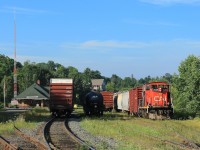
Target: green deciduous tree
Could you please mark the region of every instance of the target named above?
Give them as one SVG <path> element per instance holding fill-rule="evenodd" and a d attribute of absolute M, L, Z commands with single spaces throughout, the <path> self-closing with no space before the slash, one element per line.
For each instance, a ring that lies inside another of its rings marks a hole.
<path fill-rule="evenodd" d="M 108 82 L 106 86 L 107 91 L 114 92 L 115 90 L 114 83 L 112 82 Z"/>
<path fill-rule="evenodd" d="M 114 86 L 114 92 L 116 92 L 120 90 L 122 86 L 122 79 L 118 76 L 115 74 L 114 73 L 111 77 L 111 82 Z"/>
<path fill-rule="evenodd" d="M 14 60 L 6 56 L 0 54 L 0 101 L 3 101 L 3 92 L 4 78 L 6 82 L 6 101 L 8 102 L 12 99 L 13 95 L 13 72 Z M 17 68 L 22 68 L 22 67 L 21 63 L 17 62 Z"/>
<path fill-rule="evenodd" d="M 176 101 L 174 101 L 177 108 L 178 109 L 181 111 L 185 111 L 189 113 L 190 115 L 195 116 L 195 115 L 200 109 L 200 57 L 197 57 L 193 55 L 189 55 L 184 61 L 182 61 L 178 69 L 179 71 L 179 76 L 174 79 L 174 83 L 173 84 L 176 89 L 175 100 Z"/>

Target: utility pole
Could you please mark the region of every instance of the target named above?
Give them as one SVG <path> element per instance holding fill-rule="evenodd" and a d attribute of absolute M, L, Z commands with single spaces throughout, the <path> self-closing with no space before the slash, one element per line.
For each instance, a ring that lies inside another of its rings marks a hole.
<path fill-rule="evenodd" d="M 6 99 L 5 101 L 6 97 L 6 78 L 4 76 L 4 85 L 3 89 L 4 93 L 4 109 L 6 106 Z"/>
<path fill-rule="evenodd" d="M 17 77 L 16 62 L 16 20 L 14 16 L 14 71 L 13 69 L 14 75 L 14 100 L 17 96 Z"/>

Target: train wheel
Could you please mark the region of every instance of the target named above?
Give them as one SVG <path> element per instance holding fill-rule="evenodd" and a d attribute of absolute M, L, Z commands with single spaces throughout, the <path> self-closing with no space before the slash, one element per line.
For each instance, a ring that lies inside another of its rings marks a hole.
<path fill-rule="evenodd" d="M 168 112 L 170 120 L 172 118 L 174 113 L 173 114 L 173 110 L 171 110 L 169 111 Z"/>
<path fill-rule="evenodd" d="M 145 118 L 149 118 L 148 115 L 149 114 L 145 111 L 147 110 L 142 110 L 142 117 Z"/>
<path fill-rule="evenodd" d="M 158 114 L 156 110 L 154 114 L 155 116 L 155 120 L 158 120 Z"/>
<path fill-rule="evenodd" d="M 55 115 L 53 111 L 51 114 L 51 117 L 55 117 Z"/>
<path fill-rule="evenodd" d="M 138 117 L 142 117 L 142 110 L 138 110 L 140 111 L 137 113 Z"/>
<path fill-rule="evenodd" d="M 86 111 L 85 110 L 85 115 L 89 115 L 90 114 Z"/>
<path fill-rule="evenodd" d="M 103 111 L 100 111 L 100 116 L 103 116 Z"/>
<path fill-rule="evenodd" d="M 65 113 L 65 117 L 70 117 L 71 116 L 71 112 L 69 111 Z"/>

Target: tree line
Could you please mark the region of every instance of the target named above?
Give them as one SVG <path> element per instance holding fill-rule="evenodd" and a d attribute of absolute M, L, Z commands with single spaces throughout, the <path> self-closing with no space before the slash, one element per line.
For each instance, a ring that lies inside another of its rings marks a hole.
<path fill-rule="evenodd" d="M 102 76 L 98 70 L 93 70 L 87 67 L 83 72 L 79 72 L 77 68 L 70 66 L 66 67 L 60 64 L 53 61 L 49 61 L 46 63 L 38 63 L 27 61 L 22 64 L 19 62 L 17 62 L 17 74 L 18 90 L 18 94 L 23 91 L 38 80 L 40 80 L 40 84 L 43 86 L 48 86 L 51 78 L 72 78 L 74 82 L 74 99 L 76 99 L 78 103 L 81 102 L 85 94 L 91 90 L 91 79 L 103 79 L 106 83 L 106 87 L 107 91 L 117 92 L 118 91 L 128 90 L 131 88 L 147 83 L 151 81 L 166 81 L 171 84 L 171 90 L 174 104 L 177 114 L 185 114 L 186 117 L 191 116 L 193 117 L 199 113 L 200 107 L 200 56 L 189 55 L 185 60 L 181 62 L 178 68 L 179 74 L 174 74 L 166 73 L 165 75 L 158 77 L 154 77 L 148 76 L 144 78 L 137 79 L 132 75 L 129 77 L 122 78 L 115 74 L 109 77 Z M 4 80 L 6 83 L 6 102 L 9 103 L 13 97 L 13 70 L 14 60 L 4 55 L 0 55 L 0 102 L 3 102 L 3 96 Z"/>

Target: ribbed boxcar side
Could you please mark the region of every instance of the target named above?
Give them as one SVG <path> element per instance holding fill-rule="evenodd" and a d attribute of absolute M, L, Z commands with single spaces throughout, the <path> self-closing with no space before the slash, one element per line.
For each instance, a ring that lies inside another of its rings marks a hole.
<path fill-rule="evenodd" d="M 117 100 L 117 110 L 125 111 L 129 111 L 129 91 L 123 91 L 125 92 L 118 93 Z"/>
<path fill-rule="evenodd" d="M 72 100 L 73 98 L 73 80 L 71 79 L 51 79 L 50 82 L 50 111 L 54 114 L 62 114 L 71 113 L 73 108 Z"/>
<path fill-rule="evenodd" d="M 104 91 L 102 92 L 101 93 L 103 97 L 103 101 L 105 110 L 109 110 L 113 109 L 113 94 L 114 96 L 113 92 Z"/>
<path fill-rule="evenodd" d="M 123 92 L 122 95 L 122 111 L 129 111 L 129 91 L 125 91 L 127 92 Z"/>
<path fill-rule="evenodd" d="M 117 108 L 118 110 L 122 110 L 122 97 L 123 93 L 118 93 L 117 102 Z"/>
<path fill-rule="evenodd" d="M 139 102 L 140 101 L 142 100 L 142 87 L 135 87 L 137 88 L 130 89 L 129 94 L 129 112 L 132 114 L 138 114 Z"/>

